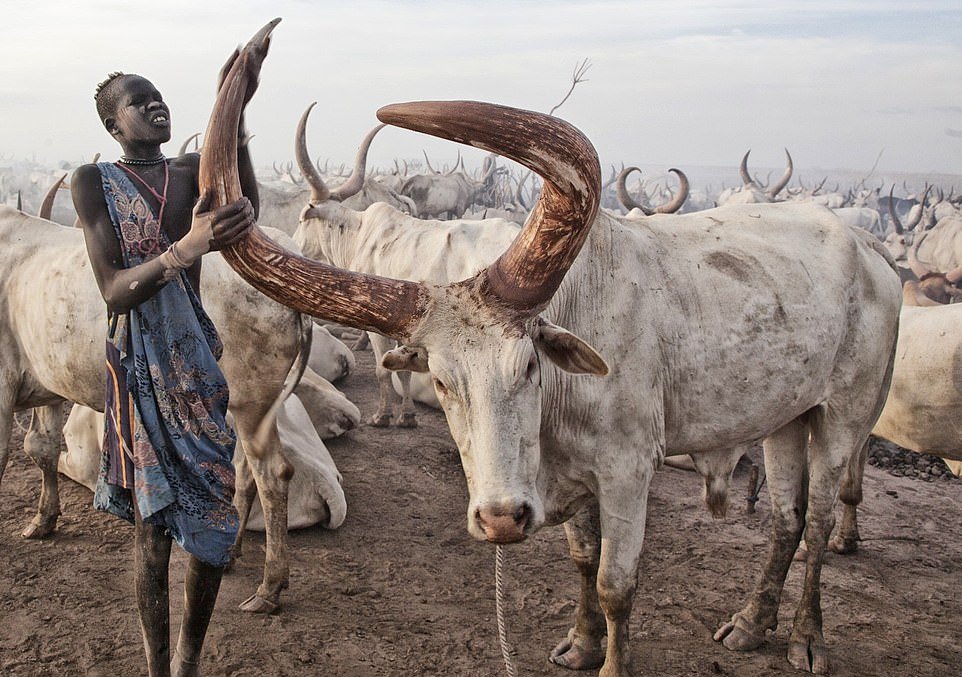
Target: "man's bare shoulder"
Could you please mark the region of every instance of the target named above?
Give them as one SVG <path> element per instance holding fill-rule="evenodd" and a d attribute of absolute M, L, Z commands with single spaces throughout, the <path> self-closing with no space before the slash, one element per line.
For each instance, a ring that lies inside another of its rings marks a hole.
<path fill-rule="evenodd" d="M 169 159 L 169 165 L 171 169 L 185 170 L 190 171 L 196 174 L 199 168 L 200 154 L 196 152 L 192 152 L 176 156 Z"/>

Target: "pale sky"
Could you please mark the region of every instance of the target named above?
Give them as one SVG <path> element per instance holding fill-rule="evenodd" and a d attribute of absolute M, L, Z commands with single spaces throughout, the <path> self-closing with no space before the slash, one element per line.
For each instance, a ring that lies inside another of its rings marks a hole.
<path fill-rule="evenodd" d="M 206 128 L 218 71 L 228 54 L 274 16 L 282 17 L 247 116 L 254 159 L 258 166 L 291 160 L 294 129 L 302 110 L 317 100 L 307 134 L 312 156 L 350 162 L 363 135 L 376 124 L 375 110 L 386 103 L 424 99 L 478 99 L 546 112 L 566 94 L 575 65 L 587 57 L 592 65 L 559 114 L 580 128 L 596 146 L 602 163 L 731 166 L 750 148 L 752 166 L 782 167 L 786 146 L 800 168 L 869 170 L 880 155 L 879 171 L 962 174 L 962 5 L 958 2 L 823 1 L 759 2 L 523 1 L 361 1 L 345 2 L 222 0 L 157 2 L 4 0 L 0 46 L 0 159 L 23 158 L 47 162 L 88 160 L 96 151 L 113 160 L 120 152 L 97 120 L 92 97 L 96 83 L 116 69 L 151 78 L 172 109 L 173 139 L 164 151 L 173 155 L 185 138 Z M 455 158 L 455 145 L 403 130 L 386 129 L 375 139 L 368 166 L 389 166 L 395 157 L 419 158 L 424 148 L 439 165 Z M 481 152 L 468 149 L 469 164 L 480 164 Z"/>

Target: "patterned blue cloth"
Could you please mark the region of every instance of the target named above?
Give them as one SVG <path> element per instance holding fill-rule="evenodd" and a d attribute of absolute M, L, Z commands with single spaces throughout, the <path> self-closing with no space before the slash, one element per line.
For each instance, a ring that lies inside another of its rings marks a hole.
<path fill-rule="evenodd" d="M 129 489 L 115 479 L 124 475 L 111 466 L 118 458 L 106 452 L 108 439 L 123 441 L 119 446 L 131 466 L 138 511 L 146 522 L 165 527 L 179 545 L 202 561 L 215 566 L 225 566 L 238 529 L 238 514 L 233 505 L 234 473 L 232 462 L 236 435 L 225 420 L 229 395 L 226 380 L 217 364 L 223 349 L 216 331 L 190 283 L 184 270 L 155 294 L 128 313 L 111 317 L 108 341 L 120 352 L 121 376 L 112 383 L 108 377 L 108 389 L 126 381 L 126 392 L 111 393 L 115 413 L 107 412 L 104 451 L 94 502 L 97 508 L 133 521 L 133 505 Z M 157 217 L 124 170 L 110 163 L 99 163 L 106 203 L 123 251 L 125 267 L 132 267 L 159 256 L 170 244 Z M 117 426 L 124 409 L 129 412 L 129 432 Z"/>

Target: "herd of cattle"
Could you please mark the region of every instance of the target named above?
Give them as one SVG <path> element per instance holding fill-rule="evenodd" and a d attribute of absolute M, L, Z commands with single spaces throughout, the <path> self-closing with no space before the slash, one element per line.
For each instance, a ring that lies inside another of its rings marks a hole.
<path fill-rule="evenodd" d="M 246 264 L 245 282 L 218 253 L 205 258 L 202 284 L 206 306 L 224 341 L 223 368 L 231 388 L 231 414 L 238 434 L 236 499 L 245 528 L 266 530 L 267 550 L 262 583 L 241 608 L 255 612 L 275 611 L 289 575 L 286 530 L 319 523 L 336 529 L 348 510 L 337 470 L 322 441 L 358 426 L 362 414 L 333 384 L 353 369 L 353 353 L 331 331 L 346 325 L 366 330 L 376 357 L 380 404 L 369 424 L 416 427 L 415 400 L 444 410 L 469 484 L 469 533 L 497 544 L 521 540 L 544 524 L 564 523 L 584 591 L 571 631 L 551 654 L 553 662 L 573 668 L 604 665 L 603 675 L 628 675 L 627 628 L 644 534 L 648 484 L 665 457 L 688 454 L 706 480 L 706 501 L 713 512 L 725 512 L 728 479 L 745 445 L 763 439 L 773 510 L 772 545 L 758 586 L 743 609 L 715 633 L 732 650 L 754 649 L 774 625 L 785 574 L 804 533 L 808 569 L 789 644 L 789 661 L 817 674 L 828 670 L 819 599 L 819 575 L 825 546 L 847 553 L 858 543 L 856 516 L 869 432 L 911 449 L 962 462 L 962 392 L 956 381 L 960 315 L 956 285 L 962 278 L 962 197 L 935 185 L 898 198 L 864 182 L 839 191 L 794 186 L 791 156 L 783 176 L 771 184 L 749 174 L 747 152 L 739 167 L 743 186 L 714 194 L 691 189 L 686 174 L 676 168 L 677 189 L 628 183 L 633 166 L 604 178 L 590 141 L 558 118 L 490 105 L 460 102 L 397 105 L 378 112 L 382 121 L 491 150 L 480 171 L 472 175 L 462 164 L 415 174 L 406 161 L 387 171 L 368 172 L 366 155 L 382 123 L 364 138 L 349 177 L 311 160 L 306 141 L 309 107 L 295 132 L 296 166 L 261 176 L 259 223 L 271 239 L 236 256 Z M 23 536 L 40 539 L 54 531 L 59 514 L 58 471 L 91 488 L 98 470 L 103 401 L 103 343 L 106 315 L 69 202 L 53 200 L 70 171 L 29 173 L 11 167 L 0 172 L 2 363 L 0 367 L 0 478 L 6 464 L 14 411 L 33 410 L 23 447 L 42 471 L 41 504 Z M 334 280 L 358 293 L 334 309 L 309 280 Z M 293 266 L 297 278 L 280 290 L 268 280 L 267 260 Z M 830 543 L 836 495 L 844 502 L 844 518 Z M 63 401 L 75 403 L 64 424 Z"/>

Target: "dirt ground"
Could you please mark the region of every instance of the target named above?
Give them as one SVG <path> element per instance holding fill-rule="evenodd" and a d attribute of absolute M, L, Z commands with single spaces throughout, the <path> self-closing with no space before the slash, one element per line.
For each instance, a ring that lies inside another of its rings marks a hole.
<path fill-rule="evenodd" d="M 473 541 L 465 530 L 466 488 L 455 448 L 441 413 L 422 407 L 418 430 L 360 428 L 328 444 L 343 476 L 349 515 L 339 530 L 308 529 L 291 533 L 291 584 L 279 615 L 253 616 L 235 610 L 260 581 L 264 535 L 250 534 L 245 559 L 224 581 L 205 651 L 207 677 L 301 676 L 504 675 L 495 619 L 494 547 Z M 822 590 L 825 630 L 835 676 L 949 676 L 962 674 L 962 587 L 962 483 L 922 483 L 868 467 L 859 554 L 849 557 L 830 556 L 824 569 Z M 18 534 L 36 510 L 40 475 L 17 446 L 0 487 L 0 675 L 7 677 L 72 676 L 121 677 L 146 674 L 133 597 L 131 528 L 92 509 L 89 491 L 64 479 L 63 514 L 56 536 L 41 542 L 23 541 Z M 732 510 L 726 520 L 713 520 L 701 504 L 699 477 L 667 468 L 656 476 L 651 496 L 647 537 L 632 620 L 631 660 L 638 676 L 797 674 L 784 659 L 795 604 L 801 588 L 803 565 L 793 564 L 785 589 L 779 627 L 758 652 L 730 653 L 711 634 L 740 607 L 758 575 L 771 519 L 765 492 L 754 515 L 746 512 L 747 469 L 736 472 Z M 550 527 L 525 543 L 506 548 L 505 571 L 508 634 L 518 675 L 570 675 L 547 661 L 548 652 L 567 632 L 576 604 L 579 583 L 560 527 Z M 369 416 L 376 405 L 371 352 L 358 352 L 359 369 L 338 386 Z M 185 557 L 175 547 L 171 586 L 181 586 Z M 179 622 L 181 593 L 172 594 L 172 621 Z"/>

